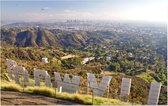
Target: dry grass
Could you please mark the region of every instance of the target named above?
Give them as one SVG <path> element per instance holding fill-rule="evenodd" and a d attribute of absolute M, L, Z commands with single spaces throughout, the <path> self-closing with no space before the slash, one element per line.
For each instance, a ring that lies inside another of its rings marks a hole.
<path fill-rule="evenodd" d="M 136 76 L 139 77 L 150 83 L 153 82 L 155 82 L 155 80 L 150 74 L 154 72 L 144 72 L 139 75 Z"/>
<path fill-rule="evenodd" d="M 38 95 L 42 95 L 52 97 L 54 96 L 54 89 L 46 87 L 28 87 L 26 88 L 25 88 L 24 92 L 32 93 L 33 94 Z"/>
<path fill-rule="evenodd" d="M 3 91 L 13 91 L 20 92 L 29 93 L 35 95 L 42 95 L 50 97 L 52 97 L 60 99 L 73 101 L 78 103 L 87 104 L 92 104 L 90 103 L 89 103 L 82 98 L 80 98 L 80 96 L 76 94 L 60 93 L 56 92 L 56 96 L 55 94 L 55 90 L 53 88 L 49 88 L 44 86 L 38 87 L 28 87 L 24 88 L 24 92 L 23 89 L 20 85 L 13 83 L 15 82 L 10 82 L 2 80 L 0 84 L 2 92 Z"/>
<path fill-rule="evenodd" d="M 22 89 L 22 87 L 12 82 L 2 81 L 1 80 L 0 87 L 1 85 L 1 90 L 8 91 L 15 91 L 20 92 Z"/>
<path fill-rule="evenodd" d="M 82 104 L 92 104 L 92 96 L 90 95 L 78 94 L 62 93 L 55 92 L 55 89 L 53 88 L 49 88 L 44 86 L 36 87 L 28 87 L 24 88 L 24 92 L 23 89 L 23 88 L 17 84 L 13 83 L 15 82 L 10 82 L 2 80 L 1 79 L 0 87 L 1 85 L 1 90 L 10 91 L 15 91 L 20 92 L 29 93 L 37 95 L 42 95 L 55 98 L 60 99 L 67 100 Z M 118 104 L 118 105 L 120 104 L 125 105 L 123 104 L 128 104 L 130 103 L 120 101 L 120 100 L 104 98 L 102 97 L 94 97 L 94 99 L 93 103 L 96 104 L 107 104 L 109 105 L 114 104 Z"/>

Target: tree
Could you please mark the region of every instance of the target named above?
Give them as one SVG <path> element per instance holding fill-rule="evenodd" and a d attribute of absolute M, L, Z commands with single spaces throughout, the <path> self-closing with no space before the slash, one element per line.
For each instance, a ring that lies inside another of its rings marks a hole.
<path fill-rule="evenodd" d="M 114 70 L 116 72 L 120 72 L 121 70 L 120 64 L 116 62 L 117 63 L 111 63 L 110 66 L 111 70 Z"/>
<path fill-rule="evenodd" d="M 70 69 L 72 69 L 79 65 L 81 65 L 82 59 L 79 57 L 75 57 L 71 58 L 65 59 L 61 61 L 63 67 Z"/>

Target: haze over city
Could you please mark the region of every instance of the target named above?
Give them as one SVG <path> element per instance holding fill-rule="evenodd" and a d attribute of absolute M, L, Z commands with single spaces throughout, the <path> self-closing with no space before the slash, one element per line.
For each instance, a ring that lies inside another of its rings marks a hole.
<path fill-rule="evenodd" d="M 2 22 L 21 22 L 19 21 L 25 22 L 46 21 L 50 21 L 54 20 L 54 21 L 71 19 L 86 20 L 105 20 L 109 21 L 113 20 L 132 21 L 143 21 L 166 22 L 168 17 L 167 16 L 168 10 L 167 6 L 168 6 L 167 0 L 91 0 L 93 1 L 87 0 L 81 0 L 83 1 L 75 0 L 76 1 L 70 0 L 65 0 L 61 1 L 59 0 L 51 1 L 47 1 L 43 0 L 45 1 L 2 1 L 1 4 L 1 18 Z"/>

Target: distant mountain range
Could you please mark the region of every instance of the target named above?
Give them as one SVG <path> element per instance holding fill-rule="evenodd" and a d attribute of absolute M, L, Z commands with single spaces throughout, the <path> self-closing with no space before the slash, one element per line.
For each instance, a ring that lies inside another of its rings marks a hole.
<path fill-rule="evenodd" d="M 85 46 L 87 42 L 88 38 L 87 34 L 84 32 L 70 32 L 58 30 L 51 30 L 39 28 L 14 28 L 4 29 L 2 27 L 1 32 L 1 42 L 4 43 L 9 44 L 14 46 L 29 47 L 56 47 L 61 46 L 59 47 L 75 46 L 73 47 Z"/>

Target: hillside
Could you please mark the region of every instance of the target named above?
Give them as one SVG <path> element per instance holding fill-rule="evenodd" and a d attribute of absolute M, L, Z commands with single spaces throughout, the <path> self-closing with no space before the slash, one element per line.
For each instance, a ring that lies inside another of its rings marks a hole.
<path fill-rule="evenodd" d="M 128 77 L 132 79 L 132 83 L 131 92 L 129 100 L 132 103 L 142 104 L 146 104 L 149 90 L 150 83 L 154 81 L 161 82 L 162 86 L 159 104 L 167 104 L 167 89 L 166 91 L 167 83 L 167 73 L 166 69 L 167 59 L 166 37 L 165 33 L 159 33 L 160 29 L 151 28 L 152 32 L 142 28 L 142 33 L 146 31 L 146 34 L 141 34 L 137 36 L 138 31 L 132 32 L 125 28 L 121 31 L 118 32 L 114 31 L 72 31 L 53 29 L 49 29 L 29 27 L 16 27 L 12 28 L 1 28 L 2 38 L 1 40 L 2 44 L 0 49 L 1 57 L 1 70 L 2 74 L 6 73 L 6 68 L 5 63 L 7 58 L 15 60 L 18 64 L 23 66 L 27 69 L 29 73 L 31 78 L 33 78 L 33 68 L 37 68 L 46 70 L 51 76 L 53 81 L 54 72 L 58 72 L 62 74 L 66 73 L 72 75 L 72 74 L 81 76 L 81 86 L 79 89 L 79 93 L 85 92 L 87 83 L 86 78 L 86 73 L 93 73 L 99 78 L 103 75 L 109 75 L 113 77 L 111 82 L 110 89 L 110 98 L 119 99 L 120 87 L 121 79 L 124 77 Z M 43 57 L 47 57 L 49 61 L 49 64 L 44 64 L 40 61 Z M 91 58 L 95 58 L 83 65 L 83 60 L 91 57 Z M 158 33 L 160 34 L 158 37 Z"/>
<path fill-rule="evenodd" d="M 119 98 L 121 79 L 124 77 L 128 77 L 132 79 L 132 83 L 131 92 L 129 100 L 131 103 L 146 104 L 149 91 L 150 82 L 151 81 L 147 79 L 151 77 L 153 78 L 151 74 L 146 74 L 142 76 L 148 75 L 147 78 L 142 77 L 130 76 L 126 75 L 122 73 L 116 73 L 118 72 L 113 73 L 113 71 L 108 71 L 104 70 L 103 66 L 101 63 L 97 62 L 91 62 L 86 65 L 76 64 L 75 62 L 79 63 L 80 57 L 77 58 L 72 61 L 70 60 L 62 59 L 59 57 L 64 57 L 69 53 L 67 52 L 63 52 L 62 50 L 50 49 L 43 49 L 29 48 L 20 48 L 18 53 L 18 49 L 7 47 L 9 48 L 2 49 L 1 47 L 1 54 L 2 52 L 1 58 L 2 66 L 1 70 L 2 74 L 6 72 L 6 68 L 5 64 L 6 60 L 4 59 L 9 58 L 15 60 L 18 64 L 24 66 L 28 71 L 30 75 L 30 78 L 33 78 L 33 68 L 37 68 L 46 70 L 51 75 L 52 79 L 52 81 L 54 76 L 53 72 L 58 72 L 62 74 L 66 73 L 72 75 L 77 75 L 81 76 L 81 86 L 79 89 L 79 93 L 83 93 L 86 92 L 86 87 L 87 83 L 86 78 L 86 73 L 90 72 L 96 74 L 96 76 L 100 78 L 101 76 L 105 74 L 109 75 L 113 77 L 110 86 L 110 93 L 109 97 L 112 98 Z M 161 90 L 160 101 L 159 99 L 159 104 L 166 104 L 167 99 L 166 98 L 167 92 L 166 90 L 166 86 L 163 86 Z M 41 58 L 45 56 L 47 56 L 49 60 L 50 64 L 45 64 L 41 63 Z M 86 55 L 85 52 L 81 52 L 83 53 L 78 53 L 79 56 Z M 69 63 L 71 63 L 70 65 L 69 67 Z M 70 69 L 68 68 L 71 67 Z"/>
<path fill-rule="evenodd" d="M 65 47 L 70 46 L 75 47 L 82 46 L 86 45 L 86 42 L 88 38 L 86 34 L 81 32 L 62 32 L 59 30 L 51 30 L 51 31 L 46 29 L 38 28 L 27 28 L 19 29 L 15 28 L 13 29 L 1 29 L 1 34 L 2 40 L 1 38 L 2 43 L 11 44 L 9 45 L 24 47 L 59 47 Z"/>

